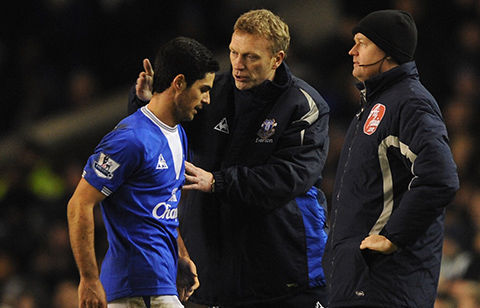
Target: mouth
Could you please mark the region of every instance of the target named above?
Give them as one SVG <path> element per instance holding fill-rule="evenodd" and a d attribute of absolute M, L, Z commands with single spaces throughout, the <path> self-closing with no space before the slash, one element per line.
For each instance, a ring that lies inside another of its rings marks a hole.
<path fill-rule="evenodd" d="M 234 79 L 239 82 L 246 82 L 248 79 L 248 77 L 244 76 L 234 75 Z"/>

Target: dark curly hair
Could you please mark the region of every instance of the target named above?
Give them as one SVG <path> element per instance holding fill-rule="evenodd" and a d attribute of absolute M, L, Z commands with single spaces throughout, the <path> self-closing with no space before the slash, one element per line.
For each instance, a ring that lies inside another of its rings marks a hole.
<path fill-rule="evenodd" d="M 217 61 L 213 59 L 213 53 L 199 42 L 191 38 L 183 37 L 176 37 L 161 46 L 157 53 L 154 66 L 153 91 L 158 93 L 162 92 L 169 87 L 172 81 L 177 75 L 182 74 L 185 76 L 187 87 L 191 86 L 196 80 L 203 79 L 207 73 L 215 72 L 219 70 L 219 65 Z"/>

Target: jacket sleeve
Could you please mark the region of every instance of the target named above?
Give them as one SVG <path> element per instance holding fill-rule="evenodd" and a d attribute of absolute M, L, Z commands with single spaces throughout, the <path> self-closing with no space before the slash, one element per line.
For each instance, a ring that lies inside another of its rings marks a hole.
<path fill-rule="evenodd" d="M 137 109 L 149 103 L 142 100 L 136 96 L 135 85 L 133 85 L 130 90 L 129 93 L 127 110 L 129 115 L 133 114 Z"/>
<path fill-rule="evenodd" d="M 393 213 L 382 233 L 400 248 L 416 241 L 443 212 L 448 204 L 452 201 L 459 186 L 459 182 L 455 164 L 448 143 L 447 131 L 438 108 L 430 102 L 417 99 L 407 102 L 400 113 L 400 122 L 399 139 L 403 145 L 404 151 L 411 162 L 411 170 L 413 177 L 407 190 L 404 194 L 398 207 Z"/>
<path fill-rule="evenodd" d="M 217 197 L 228 203 L 239 205 L 249 205 L 266 209 L 272 209 L 283 205 L 294 198 L 305 193 L 315 184 L 321 180 L 321 173 L 326 159 L 328 148 L 328 111 L 321 113 L 317 111 L 316 120 L 312 122 L 304 121 L 293 121 L 280 138 L 277 148 L 264 164 L 251 167 L 239 166 L 233 166 L 213 173 L 216 181 L 215 189 Z"/>

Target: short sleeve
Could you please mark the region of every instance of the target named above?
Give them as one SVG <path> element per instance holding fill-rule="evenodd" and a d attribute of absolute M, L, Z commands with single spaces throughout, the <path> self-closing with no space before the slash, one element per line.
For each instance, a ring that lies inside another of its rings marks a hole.
<path fill-rule="evenodd" d="M 93 186 L 105 195 L 108 196 L 119 188 L 139 167 L 143 153 L 142 148 L 136 138 L 134 133 L 129 129 L 115 129 L 104 137 L 96 148 L 94 153 L 89 158 L 84 168 L 83 177 Z"/>

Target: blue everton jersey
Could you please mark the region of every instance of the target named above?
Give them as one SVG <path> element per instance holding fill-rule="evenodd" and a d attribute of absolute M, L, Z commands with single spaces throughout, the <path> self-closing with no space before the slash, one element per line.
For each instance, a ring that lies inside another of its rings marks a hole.
<path fill-rule="evenodd" d="M 184 164 L 186 149 L 186 137 L 182 127 L 178 125 L 172 129 L 160 121 L 144 106 L 135 113 L 121 121 L 115 128 L 103 138 L 86 164 L 83 176 L 90 184 L 107 196 L 101 204 L 102 213 L 108 237 L 109 247 L 102 264 L 100 278 L 106 292 L 108 301 L 124 297 L 155 295 L 176 295 L 176 274 L 178 253 L 177 244 L 177 206 L 180 199 L 180 191 L 184 181 Z"/>

